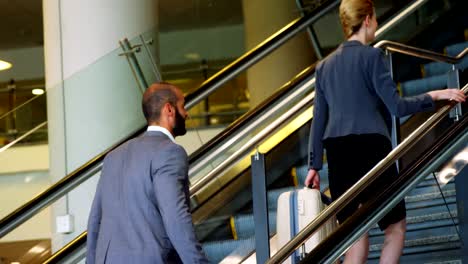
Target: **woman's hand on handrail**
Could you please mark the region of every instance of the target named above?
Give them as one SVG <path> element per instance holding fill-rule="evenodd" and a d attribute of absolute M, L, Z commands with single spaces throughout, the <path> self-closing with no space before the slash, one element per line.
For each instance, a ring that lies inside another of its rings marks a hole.
<path fill-rule="evenodd" d="M 428 93 L 434 101 L 447 100 L 451 101 L 455 101 L 459 103 L 466 102 L 466 97 L 462 90 L 456 89 L 451 88 L 449 89 L 445 89 L 432 91 L 428 92 Z"/>

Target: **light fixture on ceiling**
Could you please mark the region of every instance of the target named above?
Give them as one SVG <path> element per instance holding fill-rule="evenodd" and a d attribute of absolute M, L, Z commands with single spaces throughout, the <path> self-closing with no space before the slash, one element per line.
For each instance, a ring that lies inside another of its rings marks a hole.
<path fill-rule="evenodd" d="M 34 89 L 32 90 L 32 94 L 36 95 L 40 95 L 44 94 L 44 90 L 39 88 Z"/>
<path fill-rule="evenodd" d="M 6 70 L 11 68 L 12 66 L 12 64 L 8 62 L 1 60 L 0 61 L 0 71 L 2 70 Z"/>
<path fill-rule="evenodd" d="M 201 56 L 200 55 L 200 54 L 193 52 L 191 53 L 187 53 L 183 56 L 187 59 L 192 60 L 199 60 Z"/>

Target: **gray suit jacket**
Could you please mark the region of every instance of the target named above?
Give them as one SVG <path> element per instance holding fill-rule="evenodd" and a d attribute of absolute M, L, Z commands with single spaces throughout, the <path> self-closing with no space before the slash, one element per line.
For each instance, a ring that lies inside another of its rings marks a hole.
<path fill-rule="evenodd" d="M 155 131 L 147 132 L 142 136 L 129 141 L 106 156 L 88 222 L 87 259 L 87 264 L 100 263 L 209 263 L 195 234 L 189 206 L 188 169 L 187 154 L 182 147 L 174 143 L 163 133 Z"/>
<path fill-rule="evenodd" d="M 314 118 L 312 124 L 310 138 L 310 145 L 309 168 L 320 169 L 322 165 L 323 147 L 322 140 L 329 138 L 338 137 L 354 134 L 371 134 L 376 133 L 389 137 L 389 113 L 399 117 L 434 108 L 434 103 L 429 95 L 425 94 L 411 97 L 401 98 L 391 77 L 389 69 L 386 64 L 381 50 L 362 44 L 357 41 L 349 41 L 344 43 L 334 52 L 318 65 L 316 71 L 316 79 L 314 111 Z"/>

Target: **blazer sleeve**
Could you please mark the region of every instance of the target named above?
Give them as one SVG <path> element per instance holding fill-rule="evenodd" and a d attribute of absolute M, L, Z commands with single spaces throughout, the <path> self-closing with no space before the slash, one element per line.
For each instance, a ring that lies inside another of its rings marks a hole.
<path fill-rule="evenodd" d="M 316 78 L 315 97 L 314 101 L 313 118 L 311 124 L 310 134 L 309 139 L 309 169 L 314 169 L 319 170 L 322 168 L 323 158 L 323 143 L 322 141 L 325 129 L 328 119 L 328 105 L 324 96 L 323 90 L 319 83 L 320 74 L 319 73 L 319 67 L 317 70 Z"/>
<path fill-rule="evenodd" d="M 173 246 L 184 263 L 210 263 L 203 251 L 201 246 L 196 237 L 191 214 L 187 200 L 186 191 L 188 183 L 188 166 L 187 155 L 184 149 L 176 144 L 172 144 L 170 148 L 165 151 L 165 160 L 161 163 L 164 164 L 153 172 L 153 186 L 157 204 L 162 216 L 165 229 Z"/>
<path fill-rule="evenodd" d="M 395 84 L 391 77 L 390 71 L 385 61 L 384 55 L 380 49 L 373 48 L 369 48 L 369 70 L 371 82 L 377 94 L 381 99 L 391 114 L 398 117 L 404 116 L 418 112 L 430 110 L 434 108 L 434 103 L 432 99 L 428 94 L 424 94 L 408 97 L 400 97 Z"/>
<path fill-rule="evenodd" d="M 96 255 L 97 243 L 100 228 L 102 213 L 102 188 L 101 186 L 103 181 L 104 175 L 108 172 L 107 168 L 108 164 L 107 157 L 103 163 L 103 167 L 102 171 L 101 176 L 98 182 L 95 195 L 93 201 L 90 213 L 88 220 L 87 231 L 87 241 L 86 245 L 87 249 L 86 262 L 88 264 L 94 264 Z"/>

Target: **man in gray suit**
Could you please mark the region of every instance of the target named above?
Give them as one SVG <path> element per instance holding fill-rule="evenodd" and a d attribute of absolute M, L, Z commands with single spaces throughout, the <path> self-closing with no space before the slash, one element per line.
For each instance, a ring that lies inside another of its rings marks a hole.
<path fill-rule="evenodd" d="M 141 136 L 125 143 L 106 156 L 88 222 L 87 264 L 100 263 L 209 263 L 195 235 L 189 205 L 188 159 L 185 150 L 174 142 L 174 137 L 186 134 L 185 121 L 187 114 L 184 104 L 184 96 L 178 88 L 168 83 L 156 83 L 149 87 L 143 96 L 143 111 L 148 123 L 148 131 Z"/>

